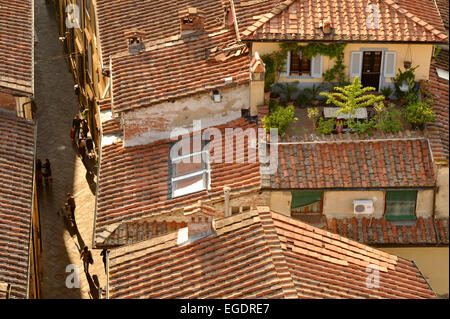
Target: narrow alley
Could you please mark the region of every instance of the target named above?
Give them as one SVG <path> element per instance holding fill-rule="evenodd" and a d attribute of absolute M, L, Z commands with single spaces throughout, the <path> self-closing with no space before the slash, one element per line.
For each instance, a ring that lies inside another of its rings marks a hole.
<path fill-rule="evenodd" d="M 79 252 L 86 244 L 91 250 L 95 196 L 88 183 L 86 169 L 69 136 L 72 120 L 78 110 L 77 98 L 74 92 L 74 82 L 67 63 L 57 29 L 52 1 L 38 0 L 35 3 L 35 24 L 38 40 L 35 50 L 35 92 L 36 96 L 38 136 L 37 143 L 37 157 L 43 161 L 48 158 L 52 166 L 53 181 L 48 185 L 42 185 L 39 189 L 39 205 L 41 217 L 42 237 L 42 288 L 43 298 L 97 298 L 98 286 L 104 287 L 105 277 L 102 261 L 99 250 L 92 250 L 94 264 L 90 266 L 90 276 L 85 274 Z M 76 205 L 75 216 L 78 228 L 71 229 L 59 213 L 65 202 L 67 192 L 74 194 Z M 71 289 L 67 287 L 66 280 L 71 273 L 69 265 L 78 265 L 80 283 Z"/>

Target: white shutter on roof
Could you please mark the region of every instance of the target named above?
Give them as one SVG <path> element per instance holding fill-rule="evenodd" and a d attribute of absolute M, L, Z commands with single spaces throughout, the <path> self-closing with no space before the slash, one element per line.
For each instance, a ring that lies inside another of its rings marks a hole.
<path fill-rule="evenodd" d="M 386 53 L 385 51 L 384 64 L 384 77 L 395 77 L 396 65 L 396 52 L 394 51 L 387 51 Z"/>
<path fill-rule="evenodd" d="M 311 76 L 315 78 L 322 78 L 322 70 L 323 56 L 321 55 L 315 55 L 317 56 L 313 56 L 311 60 Z"/>
<path fill-rule="evenodd" d="M 350 74 L 350 78 L 353 78 L 357 76 L 360 78 L 361 78 L 362 66 L 363 52 L 351 52 Z"/>

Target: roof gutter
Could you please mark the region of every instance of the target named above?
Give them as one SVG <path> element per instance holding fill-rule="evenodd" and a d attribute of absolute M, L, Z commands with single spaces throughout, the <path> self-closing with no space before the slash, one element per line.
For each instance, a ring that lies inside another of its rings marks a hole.
<path fill-rule="evenodd" d="M 295 43 L 302 42 L 306 42 L 329 43 L 368 43 L 391 44 L 422 44 L 427 45 L 425 44 L 443 45 L 447 44 L 448 46 L 448 41 L 390 41 L 392 42 L 386 41 L 377 41 L 371 40 L 373 41 L 365 40 L 367 41 L 361 40 L 331 40 L 321 39 L 317 40 L 303 39 L 255 39 L 247 38 L 243 41 L 250 42 L 297 42 Z"/>

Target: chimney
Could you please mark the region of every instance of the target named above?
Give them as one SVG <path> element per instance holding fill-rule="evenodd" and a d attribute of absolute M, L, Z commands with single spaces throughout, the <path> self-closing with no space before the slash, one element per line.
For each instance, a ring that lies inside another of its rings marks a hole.
<path fill-rule="evenodd" d="M 230 194 L 231 188 L 226 186 L 224 188 L 224 216 L 227 217 L 231 216 L 230 198 Z"/>
<path fill-rule="evenodd" d="M 198 203 L 191 206 L 185 207 L 183 215 L 187 217 L 188 233 L 188 241 L 193 241 L 207 236 L 213 233 L 213 219 L 216 214 L 215 208 L 205 204 L 199 199 Z"/>
<path fill-rule="evenodd" d="M 332 23 L 330 18 L 327 18 L 327 19 L 323 21 L 322 28 L 323 31 L 325 35 L 327 35 L 331 34 L 333 30 Z"/>
<path fill-rule="evenodd" d="M 135 55 L 145 51 L 144 39 L 145 37 L 145 32 L 137 30 L 138 29 L 134 29 L 132 30 L 124 32 L 128 42 L 128 49 L 131 55 Z"/>
<path fill-rule="evenodd" d="M 205 15 L 200 9 L 190 7 L 186 9 L 179 12 L 181 35 L 182 38 L 188 36 L 204 33 Z"/>

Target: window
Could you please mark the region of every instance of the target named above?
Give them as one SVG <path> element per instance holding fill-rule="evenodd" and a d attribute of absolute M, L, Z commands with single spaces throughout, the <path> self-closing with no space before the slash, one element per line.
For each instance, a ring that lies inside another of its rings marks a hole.
<path fill-rule="evenodd" d="M 307 214 L 322 213 L 322 191 L 293 191 L 292 194 L 291 210 L 294 217 L 297 214 Z"/>
<path fill-rule="evenodd" d="M 183 139 L 174 145 L 171 151 L 171 175 L 172 197 L 177 197 L 189 194 L 208 189 L 209 187 L 209 173 L 210 169 L 209 164 L 209 153 L 204 146 L 201 151 L 183 155 Z"/>
<path fill-rule="evenodd" d="M 292 76 L 310 76 L 311 74 L 311 60 L 304 57 L 302 52 L 301 50 L 298 54 L 291 52 L 290 61 L 290 70 L 289 75 Z"/>
<path fill-rule="evenodd" d="M 417 191 L 413 190 L 414 191 L 386 191 L 386 195 L 385 199 L 386 203 L 385 214 L 385 219 L 394 221 L 397 220 L 416 220 L 415 212 L 417 195 Z"/>

